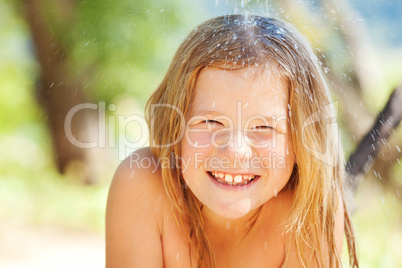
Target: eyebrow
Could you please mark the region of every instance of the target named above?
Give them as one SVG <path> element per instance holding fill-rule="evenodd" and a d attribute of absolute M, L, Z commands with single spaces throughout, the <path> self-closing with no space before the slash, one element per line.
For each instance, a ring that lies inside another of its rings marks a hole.
<path fill-rule="evenodd" d="M 193 114 L 192 116 L 203 116 L 207 117 L 209 116 L 214 117 L 223 116 L 228 117 L 228 116 L 218 112 L 210 110 L 200 110 Z M 283 116 L 283 115 L 278 116 L 276 115 L 266 115 L 266 116 L 258 114 L 259 115 L 255 115 L 252 117 L 258 117 L 255 119 L 264 119 L 268 121 L 269 122 L 279 118 Z"/>
<path fill-rule="evenodd" d="M 225 116 L 225 115 L 215 111 L 207 110 L 202 110 L 195 112 L 193 116 L 215 116 L 213 117 L 221 116 Z"/>

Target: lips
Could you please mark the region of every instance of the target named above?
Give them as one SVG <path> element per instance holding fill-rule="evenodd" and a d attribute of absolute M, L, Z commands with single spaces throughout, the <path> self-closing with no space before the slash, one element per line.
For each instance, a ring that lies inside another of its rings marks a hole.
<path fill-rule="evenodd" d="M 231 185 L 236 186 L 240 186 L 245 185 L 249 183 L 258 177 L 260 177 L 258 175 L 250 174 L 234 174 L 221 172 L 209 171 L 207 173 L 214 179 L 219 182 L 223 184 Z"/>

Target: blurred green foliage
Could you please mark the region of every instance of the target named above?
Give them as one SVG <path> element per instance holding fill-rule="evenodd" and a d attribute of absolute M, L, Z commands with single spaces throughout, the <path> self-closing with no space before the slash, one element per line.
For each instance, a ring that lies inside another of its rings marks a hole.
<path fill-rule="evenodd" d="M 2 201 L 0 208 L 0 219 L 6 222 L 13 220 L 35 223 L 58 224 L 67 226 L 102 230 L 108 184 L 116 167 L 117 161 L 113 161 L 98 186 L 82 187 L 81 183 L 59 174 L 55 169 L 52 157 L 52 145 L 46 123 L 46 116 L 37 101 L 35 85 L 37 81 L 39 68 L 35 60 L 34 49 L 30 40 L 29 28 L 24 19 L 20 1 L 1 0 L 0 5 L 0 107 L 0 194 Z M 199 11 L 199 21 L 193 19 L 194 12 L 187 12 L 194 3 L 183 1 L 76 1 L 77 5 L 66 11 L 57 6 L 60 2 L 46 1 L 46 19 L 54 33 L 55 40 L 61 44 L 66 53 L 71 72 L 84 82 L 83 87 L 91 100 L 108 102 L 119 101 L 128 96 L 139 99 L 140 106 L 144 105 L 145 100 L 158 84 L 183 36 L 207 15 Z M 63 12 L 72 12 L 66 16 Z"/>
<path fill-rule="evenodd" d="M 56 23 L 51 23 L 58 26 L 56 31 L 58 38 L 68 50 L 72 69 L 77 72 L 77 76 L 82 77 L 85 82 L 83 86 L 89 90 L 89 95 L 96 99 L 111 102 L 121 94 L 128 93 L 137 98 L 143 103 L 157 86 L 184 34 L 188 32 L 206 17 L 207 13 L 197 9 L 203 3 L 192 1 L 176 1 L 172 0 L 162 1 L 138 1 L 122 0 L 118 1 L 101 0 L 97 1 L 78 1 L 72 12 L 64 21 L 59 19 L 57 8 L 51 8 L 57 2 L 49 3 L 50 17 L 50 21 L 57 21 L 62 27 Z"/>
<path fill-rule="evenodd" d="M 357 192 L 356 199 L 356 211 L 353 216 L 353 220 L 355 225 L 359 256 L 360 257 L 361 267 L 379 267 L 377 268 L 388 267 L 393 268 L 402 267 L 402 248 L 401 244 L 402 238 L 402 215 L 400 193 L 393 189 L 384 189 L 381 180 L 370 173 L 360 186 Z"/>
<path fill-rule="evenodd" d="M 14 10 L 10 6 L 5 3 L 0 1 L 0 25 L 1 29 L 0 42 L 0 104 L 2 108 L 0 110 L 0 135 L 6 133 L 11 133 L 15 131 L 24 131 L 20 128 L 27 124 L 38 123 L 42 120 L 38 116 L 39 110 L 36 104 L 32 100 L 35 95 L 33 90 L 35 63 L 29 45 L 29 33 L 23 20 L 15 14 Z"/>

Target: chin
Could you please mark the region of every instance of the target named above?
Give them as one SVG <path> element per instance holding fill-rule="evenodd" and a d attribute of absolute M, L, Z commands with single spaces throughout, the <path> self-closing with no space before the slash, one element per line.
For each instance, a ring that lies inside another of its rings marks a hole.
<path fill-rule="evenodd" d="M 252 200 L 250 199 L 245 199 L 229 204 L 227 203 L 222 205 L 219 209 L 213 210 L 214 212 L 222 217 L 229 219 L 237 219 L 247 215 L 249 212 L 253 210 L 252 204 Z"/>

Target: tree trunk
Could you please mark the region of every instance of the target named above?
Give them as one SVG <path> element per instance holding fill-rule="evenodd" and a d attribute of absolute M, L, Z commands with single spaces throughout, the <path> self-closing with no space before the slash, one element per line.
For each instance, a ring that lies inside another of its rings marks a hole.
<path fill-rule="evenodd" d="M 40 78 L 38 79 L 36 88 L 38 100 L 45 112 L 54 150 L 54 157 L 57 168 L 60 173 L 65 173 L 69 163 L 76 161 L 80 161 L 87 162 L 86 153 L 83 148 L 79 148 L 74 145 L 67 139 L 64 124 L 67 114 L 76 104 L 84 103 L 86 98 L 77 78 L 72 76 L 69 71 L 67 65 L 67 57 L 66 52 L 58 41 L 54 36 L 45 18 L 46 14 L 45 1 L 41 0 L 26 0 L 22 2 L 22 8 L 27 22 L 29 26 L 36 55 L 40 68 Z M 86 123 L 91 115 L 88 111 L 81 111 L 74 115 L 71 125 L 72 133 L 77 140 L 83 141 L 88 140 L 87 130 L 88 126 Z M 88 183 L 91 180 L 86 173 L 85 178 Z M 79 165 L 81 168 L 85 165 Z"/>

